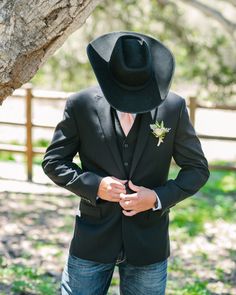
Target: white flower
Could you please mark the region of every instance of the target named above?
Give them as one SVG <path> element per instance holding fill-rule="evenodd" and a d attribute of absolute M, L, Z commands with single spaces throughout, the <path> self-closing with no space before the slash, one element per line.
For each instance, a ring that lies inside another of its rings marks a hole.
<path fill-rule="evenodd" d="M 153 135 L 159 139 L 158 142 L 157 146 L 158 146 L 162 143 L 163 143 L 164 138 L 167 133 L 172 129 L 170 128 L 168 128 L 164 127 L 164 123 L 163 121 L 160 123 L 156 122 L 155 124 L 150 124 L 150 128 L 152 129 L 152 133 L 155 134 Z"/>

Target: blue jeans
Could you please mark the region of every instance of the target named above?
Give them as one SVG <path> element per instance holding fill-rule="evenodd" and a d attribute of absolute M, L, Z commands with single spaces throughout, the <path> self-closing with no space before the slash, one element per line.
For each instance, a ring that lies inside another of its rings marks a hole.
<path fill-rule="evenodd" d="M 109 288 L 116 263 L 100 263 L 82 259 L 71 255 L 69 255 L 63 271 L 61 285 L 61 295 L 106 295 Z M 125 295 L 164 295 L 166 286 L 167 274 L 167 259 L 163 261 L 145 266 L 134 266 L 129 264 L 124 260 L 118 264 L 120 280 L 120 294 Z"/>

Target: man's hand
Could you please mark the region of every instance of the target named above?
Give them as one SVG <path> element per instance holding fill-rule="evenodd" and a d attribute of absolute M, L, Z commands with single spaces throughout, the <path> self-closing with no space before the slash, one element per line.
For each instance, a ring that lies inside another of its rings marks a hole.
<path fill-rule="evenodd" d="M 126 180 L 121 180 L 117 178 L 108 176 L 108 177 L 103 178 L 101 182 L 100 183 L 98 190 L 98 195 L 101 199 L 112 202 L 118 202 L 122 199 L 121 198 L 120 194 L 124 194 L 126 193 L 125 184 L 128 181 Z"/>
<path fill-rule="evenodd" d="M 135 192 L 136 193 L 130 194 L 121 195 L 122 200 L 119 202 L 121 206 L 124 210 L 122 211 L 124 215 L 128 216 L 132 216 L 140 212 L 145 211 L 154 207 L 157 199 L 154 191 L 150 189 L 140 186 L 138 186 L 134 185 L 130 180 L 128 184 L 131 190 Z"/>

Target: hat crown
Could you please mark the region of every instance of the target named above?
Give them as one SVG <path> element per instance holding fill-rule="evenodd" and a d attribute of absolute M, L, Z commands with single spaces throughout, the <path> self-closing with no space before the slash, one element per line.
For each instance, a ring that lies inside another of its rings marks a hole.
<path fill-rule="evenodd" d="M 119 37 L 115 44 L 110 58 L 109 65 L 110 71 L 115 81 L 125 86 L 132 87 L 139 87 L 146 84 L 149 80 L 150 76 L 152 72 L 151 61 L 151 55 L 147 43 L 142 39 L 138 37 L 134 36 L 126 36 L 128 35 Z"/>
<path fill-rule="evenodd" d="M 122 112 L 133 113 L 145 113 L 159 106 L 167 97 L 171 83 L 174 71 L 174 57 L 168 48 L 158 40 L 150 36 L 135 32 L 120 31 L 122 32 L 113 32 L 100 36 L 89 43 L 87 50 L 89 59 L 101 89 L 102 93 L 110 105 L 114 108 Z"/>

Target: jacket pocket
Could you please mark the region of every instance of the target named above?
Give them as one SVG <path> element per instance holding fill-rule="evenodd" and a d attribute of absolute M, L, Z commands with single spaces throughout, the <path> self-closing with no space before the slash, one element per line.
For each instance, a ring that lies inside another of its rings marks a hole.
<path fill-rule="evenodd" d="M 92 205 L 88 204 L 88 203 L 81 200 L 79 210 L 80 208 L 81 215 L 86 215 L 98 218 L 101 218 L 101 209 L 98 207 L 96 207 Z"/>

